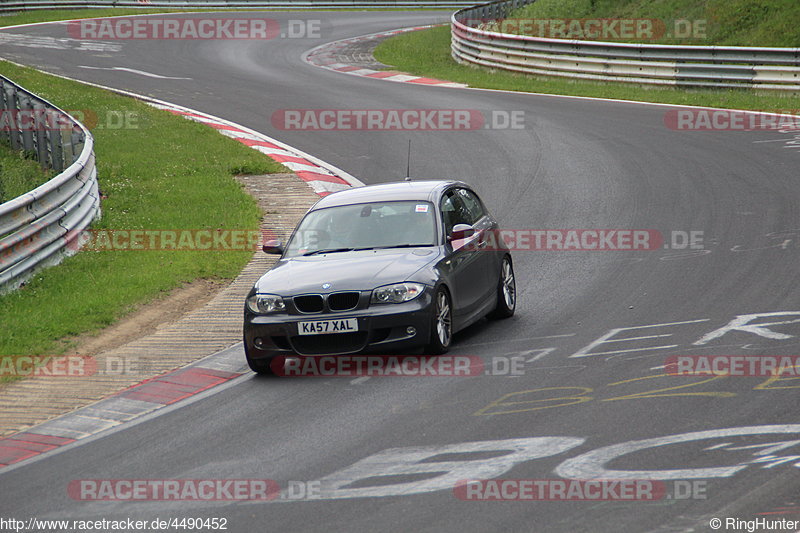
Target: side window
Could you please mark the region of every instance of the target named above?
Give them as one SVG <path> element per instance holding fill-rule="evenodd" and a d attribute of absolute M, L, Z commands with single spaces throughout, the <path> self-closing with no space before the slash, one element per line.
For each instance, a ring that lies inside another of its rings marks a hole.
<path fill-rule="evenodd" d="M 464 189 L 458 189 L 457 193 L 468 213 L 470 220 L 469 224 L 474 225 L 485 215 L 485 212 L 482 204 L 479 198 L 471 191 Z"/>
<path fill-rule="evenodd" d="M 445 230 L 445 235 L 449 235 L 456 224 L 471 224 L 471 216 L 463 202 L 461 197 L 454 191 L 448 191 L 443 198 L 441 204 L 441 208 Z"/>

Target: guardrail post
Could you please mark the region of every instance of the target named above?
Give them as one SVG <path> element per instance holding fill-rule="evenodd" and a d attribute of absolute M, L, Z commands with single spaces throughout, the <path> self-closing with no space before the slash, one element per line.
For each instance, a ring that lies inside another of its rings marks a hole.
<path fill-rule="evenodd" d="M 61 131 L 57 126 L 59 123 L 59 113 L 48 110 L 47 113 L 47 120 L 48 124 L 53 125 L 53 130 L 49 132 L 49 140 L 51 160 L 51 168 L 58 173 L 62 172 L 64 168 L 64 161 L 63 156 Z"/>
<path fill-rule="evenodd" d="M 85 142 L 85 137 L 82 131 L 77 127 L 73 127 L 71 134 L 71 142 L 73 153 L 73 157 L 70 163 L 74 163 L 79 157 L 83 149 Z"/>
<path fill-rule="evenodd" d="M 19 113 L 18 117 L 19 121 L 22 145 L 24 151 L 31 152 L 35 149 L 33 130 L 42 127 L 33 113 L 32 102 L 29 96 L 23 94 L 19 98 Z"/>
<path fill-rule="evenodd" d="M 73 134 L 71 126 L 69 129 L 63 128 L 59 130 L 60 134 L 65 168 L 74 162 L 75 158 L 77 157 L 73 146 Z"/>
<path fill-rule="evenodd" d="M 0 112 L 2 116 L 0 120 L 0 139 L 10 145 L 10 129 L 12 116 L 8 112 L 8 107 L 6 103 L 5 83 L 0 80 Z"/>
<path fill-rule="evenodd" d="M 46 107 L 42 104 L 38 103 L 34 103 L 33 108 L 35 116 L 39 122 L 40 126 L 35 131 L 35 142 L 37 154 L 37 158 L 42 168 L 48 168 L 49 164 L 48 126 L 47 122 Z"/>
<path fill-rule="evenodd" d="M 11 148 L 14 150 L 19 150 L 22 148 L 21 135 L 18 124 L 19 120 L 16 88 L 13 86 L 8 86 L 4 88 L 5 98 L 5 110 L 11 115 L 11 125 L 9 129 L 10 141 Z"/>

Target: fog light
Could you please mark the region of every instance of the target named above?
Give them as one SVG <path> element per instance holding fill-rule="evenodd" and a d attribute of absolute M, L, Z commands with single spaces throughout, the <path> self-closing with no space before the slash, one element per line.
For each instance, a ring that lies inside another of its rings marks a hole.
<path fill-rule="evenodd" d="M 259 348 L 262 348 L 264 343 L 263 344 L 263 339 L 259 337 L 258 337 L 254 339 L 254 345 Z"/>
<path fill-rule="evenodd" d="M 409 336 L 413 336 L 416 334 L 416 330 L 415 327 L 411 326 L 409 326 L 408 328 L 407 326 L 406 332 Z"/>

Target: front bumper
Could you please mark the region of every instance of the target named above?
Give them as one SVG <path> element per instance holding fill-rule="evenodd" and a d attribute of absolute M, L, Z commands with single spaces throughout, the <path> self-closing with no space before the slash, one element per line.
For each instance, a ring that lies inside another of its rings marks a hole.
<path fill-rule="evenodd" d="M 342 355 L 358 353 L 370 353 L 417 348 L 428 343 L 432 324 L 433 298 L 430 290 L 426 290 L 422 295 L 412 301 L 399 304 L 374 304 L 367 308 L 353 311 L 295 315 L 283 313 L 268 315 L 256 315 L 246 312 L 244 322 L 244 340 L 248 356 L 252 359 L 263 359 L 283 355 Z M 308 335 L 298 335 L 298 322 L 307 321 L 340 319 L 355 318 L 358 322 L 358 332 Z M 415 333 L 409 333 L 409 328 L 413 328 Z"/>

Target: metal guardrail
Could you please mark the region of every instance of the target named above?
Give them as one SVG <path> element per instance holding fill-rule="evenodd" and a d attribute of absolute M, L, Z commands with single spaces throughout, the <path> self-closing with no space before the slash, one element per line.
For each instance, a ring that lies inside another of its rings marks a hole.
<path fill-rule="evenodd" d="M 451 17 L 452 56 L 458 62 L 529 74 L 593 80 L 688 87 L 743 88 L 795 91 L 800 91 L 800 48 L 785 48 L 643 44 L 557 39 L 500 33 L 477 27 L 488 21 L 506 17 L 512 10 L 534 2 L 534 0 L 503 0 L 459 10 Z"/>
<path fill-rule="evenodd" d="M 44 184 L 31 191 L 0 205 L 0 293 L 16 289 L 39 268 L 55 264 L 74 251 L 71 245 L 92 220 L 101 216 L 92 136 L 84 126 L 59 108 L 19 86 L 7 78 L 0 76 L 0 111 L 4 114 L 0 127 L 0 139 L 16 150 L 23 150 L 35 154 L 42 167 L 52 169 L 60 173 Z"/>
<path fill-rule="evenodd" d="M 377 0 L 373 1 L 357 0 L 37 0 L 15 1 L 1 0 L 0 5 L 0 13 L 4 13 L 28 10 L 49 9 L 101 8 L 119 7 L 132 8 L 215 9 L 267 8 L 316 9 L 395 8 L 459 8 L 474 5 L 474 0 Z"/>

